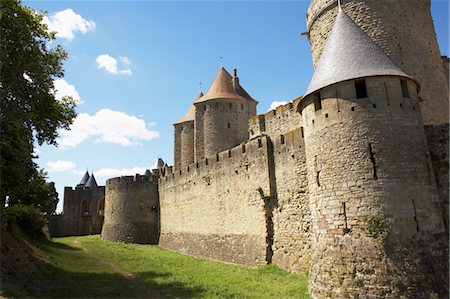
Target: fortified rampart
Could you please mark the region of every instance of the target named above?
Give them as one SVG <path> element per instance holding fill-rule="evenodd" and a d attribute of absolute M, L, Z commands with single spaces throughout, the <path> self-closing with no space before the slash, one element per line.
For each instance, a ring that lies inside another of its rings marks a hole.
<path fill-rule="evenodd" d="M 99 187 L 92 188 L 74 187 L 65 187 L 64 192 L 64 204 L 63 209 L 64 213 L 59 215 L 52 215 L 48 217 L 50 234 L 53 237 L 86 235 L 93 234 L 99 234 L 102 228 L 104 216 L 105 188 L 104 185 Z"/>
<path fill-rule="evenodd" d="M 157 244 L 159 236 L 159 197 L 157 180 L 159 176 L 156 171 L 153 175 L 146 175 L 126 176 L 114 178 L 107 180 L 106 185 L 105 222 L 101 233 L 102 239 L 127 243 L 136 243 Z"/>
<path fill-rule="evenodd" d="M 341 0 L 343 9 L 376 44 L 381 47 L 390 59 L 407 74 L 418 80 L 421 86 L 420 96 L 421 100 L 420 104 L 425 125 L 435 124 L 449 124 L 449 90 L 444 66 L 442 62 L 430 10 L 430 0 Z M 338 11 L 336 0 L 312 0 L 307 13 L 307 27 L 314 65 L 316 66 L 332 27 Z"/>
<path fill-rule="evenodd" d="M 161 215 L 161 226 L 160 245 L 166 248 L 179 251 L 191 255 L 253 266 L 267 263 L 270 258 L 268 240 L 272 226 L 268 220 L 271 202 L 273 198 L 273 183 L 268 169 L 271 162 L 271 147 L 269 138 L 262 136 L 228 150 L 190 165 L 186 168 L 175 172 L 167 171 L 165 176 L 160 179 Z"/>
<path fill-rule="evenodd" d="M 309 269 L 311 233 L 310 222 L 310 213 L 307 183 L 303 131 L 301 124 L 301 115 L 297 112 L 296 107 L 300 99 L 296 99 L 291 102 L 281 106 L 264 114 L 255 116 L 249 120 L 249 129 L 251 138 L 262 135 L 268 136 L 273 144 L 273 157 L 274 163 L 272 171 L 274 176 L 275 188 L 274 208 L 272 213 L 273 231 L 273 242 L 272 247 L 273 253 L 272 262 L 285 269 L 293 271 L 306 273 Z"/>

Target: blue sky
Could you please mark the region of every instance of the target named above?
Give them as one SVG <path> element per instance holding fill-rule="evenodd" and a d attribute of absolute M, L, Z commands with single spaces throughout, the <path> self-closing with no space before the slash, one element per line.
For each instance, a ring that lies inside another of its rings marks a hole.
<path fill-rule="evenodd" d="M 312 75 L 312 64 L 309 43 L 300 33 L 306 31 L 305 16 L 309 1 L 195 1 L 133 1 L 24 1 L 24 4 L 38 10 L 48 10 L 47 24 L 59 32 L 57 41 L 69 52 L 69 58 L 64 64 L 65 78 L 56 85 L 59 93 L 74 95 L 80 102 L 77 108 L 79 115 L 71 132 L 61 132 L 59 148 L 44 145 L 36 149 L 39 157 L 36 162 L 48 172 L 49 181 L 55 181 L 60 197 L 58 211 L 62 211 L 63 186 L 76 186 L 85 170 L 93 171 L 99 184 L 104 184 L 106 179 L 120 175 L 133 174 L 153 166 L 160 156 L 170 165 L 173 161 L 173 123 L 185 113 L 199 91 L 199 81 L 206 92 L 220 66 L 222 56 L 224 66 L 231 72 L 236 66 L 241 83 L 251 96 L 259 101 L 258 113 L 265 113 L 274 101 L 289 101 L 303 93 Z M 432 0 L 432 11 L 442 55 L 448 55 L 448 2 L 444 0 Z"/>

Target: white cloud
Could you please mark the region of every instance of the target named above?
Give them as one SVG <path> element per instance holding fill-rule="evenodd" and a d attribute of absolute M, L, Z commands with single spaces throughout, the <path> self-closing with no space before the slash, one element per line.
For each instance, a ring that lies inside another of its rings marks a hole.
<path fill-rule="evenodd" d="M 74 85 L 72 85 L 67 82 L 63 79 L 57 79 L 54 81 L 55 95 L 55 96 L 57 100 L 61 100 L 64 96 L 70 96 L 75 100 L 77 104 L 81 104 L 82 102 L 80 96 L 76 90 Z"/>
<path fill-rule="evenodd" d="M 49 172 L 63 172 L 68 170 L 73 169 L 76 167 L 76 163 L 70 161 L 58 160 L 57 161 L 49 162 L 46 163 L 47 169 L 45 169 Z"/>
<path fill-rule="evenodd" d="M 283 101 L 276 101 L 272 102 L 270 107 L 269 110 L 272 110 L 278 107 L 279 106 L 287 104 L 289 102 Z"/>
<path fill-rule="evenodd" d="M 48 24 L 47 25 L 50 31 L 57 31 L 56 37 L 64 39 L 71 41 L 74 37 L 74 33 L 77 32 L 86 33 L 95 29 L 96 25 L 94 21 L 90 20 L 85 20 L 81 15 L 77 14 L 70 8 L 62 11 L 57 12 L 47 17 L 46 15 L 43 19 L 44 24 Z"/>
<path fill-rule="evenodd" d="M 130 59 L 129 58 L 124 56 L 120 56 L 119 58 L 122 62 L 124 65 L 130 65 L 131 63 Z"/>
<path fill-rule="evenodd" d="M 93 172 L 96 177 L 103 178 L 109 178 L 128 175 L 132 175 L 139 174 L 143 175 L 147 169 L 149 169 L 152 167 L 135 167 L 131 168 L 126 168 L 122 169 L 112 168 L 102 168 Z"/>
<path fill-rule="evenodd" d="M 88 138 L 93 137 L 97 137 L 94 142 L 107 142 L 126 146 L 138 144 L 143 140 L 150 140 L 159 137 L 159 132 L 148 130 L 144 120 L 118 111 L 113 111 L 109 109 L 102 109 L 94 115 L 90 115 L 86 113 L 80 113 L 71 126 L 71 130 L 67 131 L 61 131 L 61 138 L 58 142 L 62 148 L 72 147 L 79 144 Z"/>
<path fill-rule="evenodd" d="M 99 55 L 96 60 L 99 69 L 104 69 L 108 72 L 112 74 L 123 74 L 130 75 L 133 73 L 132 72 L 129 68 L 125 69 L 119 70 L 117 64 L 117 60 L 113 57 L 107 54 L 102 54 L 104 55 Z M 127 62 L 129 62 L 128 58 L 125 57 Z"/>

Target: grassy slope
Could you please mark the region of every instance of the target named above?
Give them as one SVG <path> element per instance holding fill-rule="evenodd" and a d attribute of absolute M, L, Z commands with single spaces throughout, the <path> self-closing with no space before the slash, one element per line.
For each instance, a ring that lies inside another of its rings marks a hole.
<path fill-rule="evenodd" d="M 258 269 L 249 269 L 243 267 L 198 259 L 167 251 L 156 246 L 140 245 L 128 245 L 103 241 L 97 236 L 61 238 L 39 246 L 39 251 L 46 262 L 39 265 L 39 275 L 34 275 L 33 280 L 23 284 L 20 296 L 43 297 L 102 297 L 106 298 L 119 297 L 133 298 L 154 297 L 196 297 L 219 298 L 308 298 L 306 277 L 288 273 L 272 265 L 262 267 Z M 37 282 L 41 287 L 37 289 L 33 287 Z"/>

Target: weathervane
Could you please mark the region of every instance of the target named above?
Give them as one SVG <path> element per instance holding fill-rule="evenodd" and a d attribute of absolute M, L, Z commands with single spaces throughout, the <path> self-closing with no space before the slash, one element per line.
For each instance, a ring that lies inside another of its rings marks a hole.
<path fill-rule="evenodd" d="M 223 57 L 222 56 L 220 57 L 221 63 L 221 67 L 223 67 Z"/>
<path fill-rule="evenodd" d="M 200 92 L 202 92 L 202 82 L 197 83 L 199 84 Z"/>

